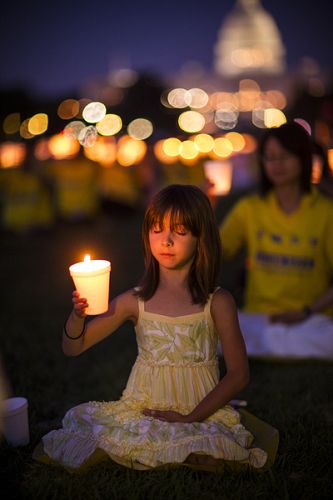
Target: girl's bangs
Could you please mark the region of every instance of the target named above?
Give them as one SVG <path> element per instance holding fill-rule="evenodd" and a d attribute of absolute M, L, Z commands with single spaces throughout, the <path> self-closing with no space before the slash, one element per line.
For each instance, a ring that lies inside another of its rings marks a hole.
<path fill-rule="evenodd" d="M 187 229 L 190 230 L 193 235 L 199 235 L 199 226 L 194 217 L 193 212 L 189 212 L 186 208 L 180 204 L 179 206 L 171 206 L 167 205 L 163 206 L 156 206 L 151 211 L 148 222 L 149 226 L 149 230 L 153 225 L 158 225 L 159 227 L 163 227 L 163 223 L 165 218 L 168 213 L 170 213 L 170 229 L 175 230 L 179 226 L 183 226 Z"/>

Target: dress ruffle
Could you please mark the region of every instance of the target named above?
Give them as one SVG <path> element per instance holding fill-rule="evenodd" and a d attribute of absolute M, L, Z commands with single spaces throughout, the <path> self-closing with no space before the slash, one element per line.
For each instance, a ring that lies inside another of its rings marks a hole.
<path fill-rule="evenodd" d="M 97 402 L 84 403 L 69 410 L 63 419 L 63 428 L 49 433 L 43 438 L 44 450 L 51 458 L 70 467 L 79 467 L 99 448 L 106 452 L 113 460 L 129 467 L 141 469 L 157 467 L 166 464 L 183 463 L 191 453 L 210 455 L 219 459 L 246 463 L 258 469 L 266 463 L 267 454 L 259 448 L 250 448 L 253 437 L 240 422 L 239 414 L 229 406 L 219 410 L 206 421 L 191 423 L 170 423 L 161 421 L 142 415 L 142 407 L 118 401 L 109 403 Z"/>

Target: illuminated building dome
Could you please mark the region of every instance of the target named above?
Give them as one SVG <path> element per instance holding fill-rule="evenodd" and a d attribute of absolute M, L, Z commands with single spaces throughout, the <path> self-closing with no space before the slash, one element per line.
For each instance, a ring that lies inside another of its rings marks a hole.
<path fill-rule="evenodd" d="M 248 74 L 277 75 L 283 72 L 285 65 L 284 55 L 285 51 L 278 28 L 273 18 L 262 6 L 259 0 L 237 0 L 235 7 L 231 13 L 227 16 L 220 29 L 217 43 L 215 46 L 215 71 L 222 76 L 227 77 L 236 77 Z"/>

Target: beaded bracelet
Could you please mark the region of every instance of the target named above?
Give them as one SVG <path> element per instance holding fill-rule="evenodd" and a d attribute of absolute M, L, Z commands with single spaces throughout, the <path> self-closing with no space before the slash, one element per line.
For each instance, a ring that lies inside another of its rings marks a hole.
<path fill-rule="evenodd" d="M 81 332 L 77 337 L 73 337 L 69 335 L 66 328 L 67 320 L 66 320 L 63 327 L 65 336 L 70 339 L 72 340 L 76 340 L 80 338 L 84 335 L 86 329 L 86 325 L 84 322 L 83 328 Z"/>

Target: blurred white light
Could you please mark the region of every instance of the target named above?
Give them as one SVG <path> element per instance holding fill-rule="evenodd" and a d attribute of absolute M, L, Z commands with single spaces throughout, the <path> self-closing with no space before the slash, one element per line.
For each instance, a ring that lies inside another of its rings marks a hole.
<path fill-rule="evenodd" d="M 95 123 L 101 120 L 105 117 L 106 113 L 106 108 L 104 104 L 100 102 L 90 102 L 90 103 L 86 105 L 82 113 L 83 118 L 89 123 Z"/>
<path fill-rule="evenodd" d="M 149 120 L 141 118 L 140 118 L 133 120 L 128 126 L 127 130 L 129 135 L 133 138 L 138 140 L 142 140 L 146 139 L 152 135 L 153 131 L 153 126 L 151 122 Z"/>
<path fill-rule="evenodd" d="M 96 127 L 91 125 L 92 126 L 85 127 L 81 130 L 78 136 L 78 140 L 82 146 L 86 147 L 90 147 L 94 145 L 95 141 L 96 141 L 97 133 Z"/>

